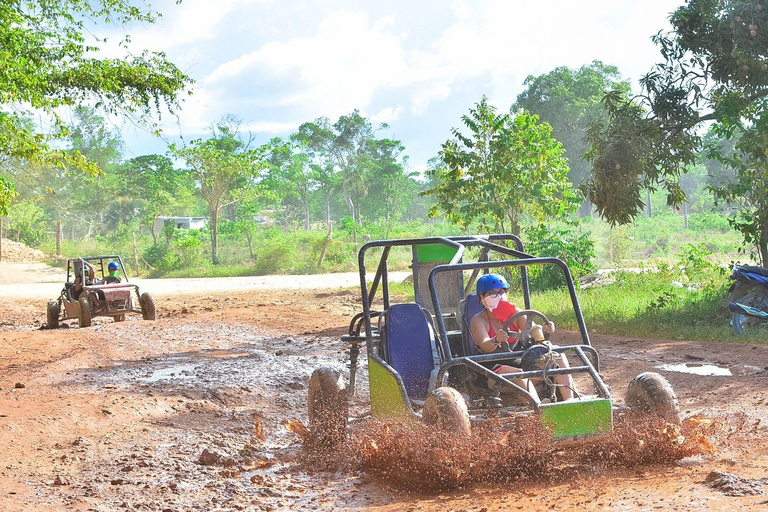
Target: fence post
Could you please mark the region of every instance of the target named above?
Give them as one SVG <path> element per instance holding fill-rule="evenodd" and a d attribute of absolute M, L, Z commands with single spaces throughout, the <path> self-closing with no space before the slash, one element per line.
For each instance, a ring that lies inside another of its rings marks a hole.
<path fill-rule="evenodd" d="M 133 256 L 135 268 L 135 271 L 138 275 L 139 271 L 139 263 L 137 246 L 135 233 L 132 233 L 133 251 Z"/>

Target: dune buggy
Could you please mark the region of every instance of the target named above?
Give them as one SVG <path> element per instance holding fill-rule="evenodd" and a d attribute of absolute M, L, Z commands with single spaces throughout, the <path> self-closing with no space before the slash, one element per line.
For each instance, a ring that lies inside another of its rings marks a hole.
<path fill-rule="evenodd" d="M 564 440 L 598 436 L 613 429 L 614 410 L 632 408 L 648 412 L 675 424 L 680 422 L 679 404 L 671 386 L 660 374 L 647 372 L 637 376 L 629 385 L 624 406 L 619 407 L 600 373 L 599 354 L 592 346 L 569 268 L 561 259 L 528 255 L 518 237 L 508 234 L 478 236 L 457 236 L 368 242 L 359 251 L 358 260 L 363 311 L 351 320 L 348 333 L 341 338 L 349 347 L 349 386 L 345 383 L 340 371 L 327 366 L 316 369 L 310 379 L 308 403 L 311 436 L 319 443 L 334 443 L 346 437 L 349 396 L 354 393 L 360 346 L 366 346 L 370 395 L 370 415 L 374 418 L 398 418 L 422 421 L 468 436 L 472 424 L 491 417 L 513 419 L 520 414 L 537 414 L 555 439 Z M 521 333 L 509 332 L 518 340 L 514 349 L 487 354 L 478 353 L 469 327 L 472 316 L 482 311 L 473 286 L 481 273 L 506 273 L 514 296 L 522 296 L 527 323 Z M 580 343 L 563 346 L 536 342 L 532 333 L 533 321 L 544 324 L 549 318 L 532 308 L 529 273 L 536 266 L 559 274 L 568 293 L 581 337 Z M 414 303 L 395 303 L 390 288 L 388 260 L 397 251 L 412 256 Z M 574 397 L 564 401 L 554 380 L 555 375 L 571 374 L 579 383 Z M 535 399 L 532 393 L 512 381 L 523 377 L 537 383 L 542 400 Z M 522 369 L 522 373 L 498 374 L 491 370 L 496 363 L 510 363 Z M 367 255 L 375 250 L 380 255 L 373 278 L 369 280 Z M 568 354 L 570 367 L 556 365 L 559 354 Z"/>
<path fill-rule="evenodd" d="M 122 259 L 115 255 L 68 259 L 67 280 L 58 299 L 49 301 L 47 307 L 47 328 L 57 328 L 63 320 L 77 319 L 80 327 L 89 327 L 95 316 L 110 316 L 117 322 L 124 321 L 126 313 L 141 313 L 144 320 L 155 320 L 157 315 L 155 299 L 149 292 L 140 293 L 138 285 L 129 283 Z M 117 262 L 122 275 L 110 275 L 107 269 L 110 262 Z M 96 276 L 89 276 L 93 283 L 84 277 L 84 268 L 89 267 L 83 262 L 88 262 L 95 270 Z"/>

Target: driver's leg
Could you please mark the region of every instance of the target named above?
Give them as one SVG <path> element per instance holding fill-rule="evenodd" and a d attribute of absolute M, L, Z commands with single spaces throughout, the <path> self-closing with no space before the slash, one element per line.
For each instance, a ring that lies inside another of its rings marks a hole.
<path fill-rule="evenodd" d="M 512 378 L 511 382 L 519 386 L 525 390 L 528 391 L 536 403 L 540 402 L 538 394 L 534 386 L 529 379 L 521 378 Z M 495 369 L 494 368 L 494 373 L 500 374 L 519 373 L 523 371 L 519 368 L 506 365 L 502 365 Z M 493 379 L 488 379 L 488 386 L 490 390 L 497 384 Z M 513 393 L 515 392 L 508 388 L 503 390 L 504 393 Z"/>
<path fill-rule="evenodd" d="M 559 389 L 563 400 L 568 400 L 574 398 L 575 384 L 572 375 L 557 375 L 555 378 L 556 383 L 559 385 Z M 559 357 L 558 365 L 564 368 L 569 368 L 569 363 L 565 354 L 563 353 Z"/>

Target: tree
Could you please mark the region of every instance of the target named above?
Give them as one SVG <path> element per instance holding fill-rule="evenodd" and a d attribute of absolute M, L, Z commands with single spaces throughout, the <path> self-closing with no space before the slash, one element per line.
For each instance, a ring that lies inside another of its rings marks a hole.
<path fill-rule="evenodd" d="M 212 238 L 212 263 L 219 265 L 218 242 L 218 227 L 220 210 L 226 206 L 238 202 L 243 196 L 261 192 L 257 187 L 258 173 L 262 167 L 261 151 L 249 149 L 249 141 L 244 143 L 239 134 L 239 120 L 229 116 L 216 125 L 212 131 L 212 137 L 206 140 L 200 139 L 193 140 L 189 145 L 184 147 L 170 146 L 171 153 L 186 161 L 194 176 L 200 196 L 208 205 Z"/>
<path fill-rule="evenodd" d="M 757 246 L 763 262 L 768 261 L 768 218 L 761 213 L 766 211 L 762 196 L 768 188 L 768 176 L 763 147 L 768 139 L 768 125 L 762 121 L 768 114 L 768 10 L 759 1 L 705 0 L 690 0 L 671 15 L 672 31 L 658 33 L 654 38 L 664 60 L 641 79 L 642 93 L 630 101 L 611 91 L 603 100 L 609 114 L 609 122 L 595 124 L 589 129 L 590 157 L 594 173 L 581 189 L 611 225 L 630 223 L 642 208 L 641 190 L 661 187 L 667 190 L 667 203 L 677 207 L 686 197 L 678 179 L 697 159 L 702 148 L 702 126 L 711 122 L 714 129 L 727 138 L 743 134 L 732 157 L 721 153 L 719 159 L 736 170 L 737 179 L 715 188 L 715 197 L 724 202 L 744 201 L 742 213 L 730 220 L 748 242 Z"/>
<path fill-rule="evenodd" d="M 370 144 L 375 138 L 375 131 L 369 120 L 360 115 L 359 111 L 355 110 L 348 115 L 340 117 L 332 126 L 327 118 L 321 118 L 309 123 L 301 124 L 295 138 L 309 148 L 317 159 L 318 170 L 327 171 L 330 164 L 334 170 L 339 173 L 343 198 L 350 216 L 356 222 L 360 222 L 358 208 L 360 199 L 367 191 L 367 177 L 364 169 Z M 386 128 L 388 125 L 383 124 L 378 128 Z"/>
<path fill-rule="evenodd" d="M 112 174 L 121 181 L 117 187 L 115 200 L 120 200 L 121 204 L 132 204 L 129 200 L 136 203 L 134 215 L 138 215 L 149 229 L 156 244 L 158 234 L 154 230 L 154 218 L 160 215 L 179 215 L 188 207 L 182 202 L 189 197 L 194 187 L 192 183 L 188 172 L 176 169 L 171 159 L 162 155 L 143 155 L 129 160 L 117 167 Z M 128 222 L 130 213 L 126 212 L 119 215 L 122 222 Z"/>
<path fill-rule="evenodd" d="M 564 66 L 559 67 L 548 73 L 535 77 L 531 75 L 527 77 L 524 83 L 527 87 L 518 97 L 511 109 L 511 113 L 522 110 L 538 115 L 541 121 L 549 123 L 552 127 L 552 136 L 563 144 L 570 168 L 569 179 L 576 187 L 589 176 L 591 167 L 583 155 L 590 149 L 585 140 L 589 124 L 607 119 L 607 114 L 601 100 L 608 91 L 614 91 L 625 95 L 629 94 L 630 86 L 628 82 L 623 80 L 617 68 L 595 60 L 589 65 L 585 65 L 576 70 Z M 591 207 L 590 202 L 585 202 L 587 215 Z"/>
<path fill-rule="evenodd" d="M 549 218 L 565 218 L 578 204 L 576 195 L 567 179 L 568 167 L 562 145 L 551 137 L 551 127 L 545 123 L 539 124 L 537 116 L 522 112 L 514 117 L 507 114 L 498 114 L 484 96 L 461 120 L 471 133 L 467 137 L 458 129 L 452 129 L 453 138 L 443 144 L 438 158 L 444 165 L 427 172 L 437 179 L 437 185 L 424 193 L 428 196 L 433 196 L 437 202 L 430 211 L 430 217 L 444 212 L 448 219 L 466 228 L 477 222 L 481 230 L 492 230 L 506 232 L 509 228 L 515 234 L 520 234 L 520 218 L 525 212 L 541 222 Z"/>
<path fill-rule="evenodd" d="M 406 171 L 407 157 L 400 161 L 404 148 L 400 141 L 388 139 L 380 139 L 369 142 L 367 165 L 367 173 L 370 177 L 369 191 L 365 209 L 370 217 L 383 219 L 387 228 L 387 233 L 393 222 L 400 219 L 409 205 L 414 191 L 418 189 L 418 185 L 413 179 L 418 173 Z"/>
<path fill-rule="evenodd" d="M 126 25 L 135 22 L 154 23 L 158 13 L 142 9 L 127 0 L 103 0 L 94 2 L 29 0 L 25 2 L 3 2 L 0 8 L 0 38 L 3 50 L 0 56 L 0 121 L 0 155 L 33 162 L 37 164 L 73 166 L 91 173 L 97 173 L 97 166 L 79 154 L 57 150 L 51 145 L 49 136 L 18 120 L 41 113 L 50 117 L 54 136 L 66 135 L 67 129 L 59 114 L 61 108 L 82 104 L 92 104 L 111 113 L 138 116 L 140 122 L 149 123 L 149 113 L 159 113 L 163 105 L 173 112 L 179 105 L 178 94 L 191 83 L 191 79 L 168 61 L 163 54 L 146 52 L 136 55 L 128 51 L 129 37 L 120 43 L 126 54 L 116 58 L 98 58 L 99 44 L 105 41 L 94 36 L 99 27 L 89 27 L 88 22 Z"/>
<path fill-rule="evenodd" d="M 294 140 L 285 141 L 279 138 L 274 138 L 267 146 L 267 156 L 266 161 L 269 166 L 264 184 L 273 194 L 275 199 L 279 202 L 279 206 L 285 217 L 294 221 L 300 221 L 306 230 L 310 229 L 311 216 L 310 201 L 310 194 L 315 184 L 313 171 L 307 154 L 300 151 L 301 144 L 297 144 Z"/>

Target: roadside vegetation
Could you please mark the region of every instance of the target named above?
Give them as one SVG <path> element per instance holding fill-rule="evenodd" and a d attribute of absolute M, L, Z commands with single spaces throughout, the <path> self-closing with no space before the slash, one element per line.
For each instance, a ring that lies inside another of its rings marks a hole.
<path fill-rule="evenodd" d="M 192 81 L 161 55 L 112 61 L 91 60 L 96 48 L 85 45 L 82 25 L 66 13 L 69 7 L 82 17 L 96 21 L 116 14 L 121 22 L 154 22 L 158 13 L 135 11 L 119 0 L 101 11 L 67 1 L 60 10 L 41 9 L 38 18 L 11 7 L 9 31 L 24 30 L 17 50 L 0 57 L 6 68 L 22 70 L 0 84 L 0 235 L 42 250 L 56 261 L 82 255 L 121 254 L 130 274 L 148 277 L 207 277 L 356 271 L 358 249 L 369 240 L 475 233 L 518 233 L 532 254 L 564 258 L 577 280 L 601 269 L 617 269 L 614 283 L 582 290 L 582 302 L 590 325 L 599 332 L 682 338 L 727 332 L 726 296 L 729 272 L 735 261 L 764 264 L 768 255 L 768 159 L 763 147 L 768 137 L 768 66 L 764 63 L 768 45 L 768 13 L 754 2 L 686 3 L 671 16 L 672 30 L 655 35 L 662 63 L 642 78 L 639 96 L 616 67 L 596 60 L 577 69 L 560 67 L 539 76 L 529 76 L 514 104 L 500 108 L 483 94 L 450 129 L 427 165 L 413 168 L 404 143 L 391 137 L 390 129 L 355 110 L 334 120 L 323 116 L 300 124 L 291 135 L 262 142 L 243 130 L 237 114 L 227 114 L 211 126 L 207 136 L 168 146 L 166 153 L 128 157 L 120 133 L 106 120 L 126 111 L 151 126 L 159 110 L 181 108 L 180 98 Z M 530 282 L 541 291 L 542 309 L 560 315 L 563 279 L 550 271 L 533 269 Z M 408 270 L 412 257 L 406 250 L 390 256 L 392 270 Z M 94 61 L 110 70 L 97 80 L 91 75 Z M 29 54 L 37 58 L 22 63 L 14 56 Z M 185 227 L 183 219 L 196 219 L 196 226 Z M 35 117 L 46 116 L 47 122 L 37 127 Z M 560 323 L 574 327 L 565 316 Z"/>

